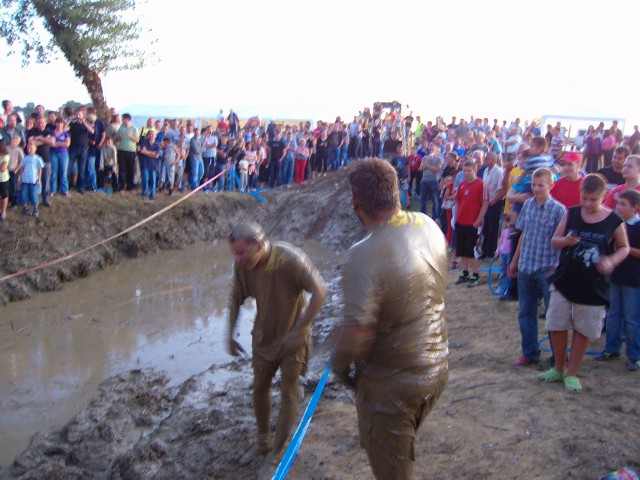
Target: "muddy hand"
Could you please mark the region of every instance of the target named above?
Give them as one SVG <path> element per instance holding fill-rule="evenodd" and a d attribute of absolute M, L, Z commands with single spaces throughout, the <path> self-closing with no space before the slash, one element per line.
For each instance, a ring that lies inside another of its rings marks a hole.
<path fill-rule="evenodd" d="M 281 342 L 281 353 L 284 355 L 295 353 L 303 347 L 305 343 L 305 339 L 304 335 L 298 332 L 292 331 L 287 334 L 283 338 Z"/>
<path fill-rule="evenodd" d="M 228 348 L 230 355 L 235 356 L 242 356 L 246 358 L 250 358 L 248 354 L 238 342 L 232 338 L 229 338 Z"/>

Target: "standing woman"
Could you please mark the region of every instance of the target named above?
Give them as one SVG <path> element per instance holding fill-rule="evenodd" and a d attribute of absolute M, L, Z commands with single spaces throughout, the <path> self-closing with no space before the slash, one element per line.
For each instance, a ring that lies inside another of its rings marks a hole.
<path fill-rule="evenodd" d="M 269 178 L 269 165 L 267 151 L 267 146 L 266 135 L 263 134 L 262 136 L 257 138 L 258 171 L 258 186 L 261 188 L 266 188 Z"/>
<path fill-rule="evenodd" d="M 65 120 L 60 116 L 55 119 L 55 127 L 52 133 L 54 142 L 50 149 L 51 166 L 52 172 L 51 171 L 50 190 L 51 194 L 55 194 L 58 190 L 58 185 L 60 193 L 64 196 L 68 196 L 68 179 L 67 175 L 69 160 L 68 149 L 70 145 L 70 135 L 65 129 Z"/>
<path fill-rule="evenodd" d="M 307 162 L 309 158 L 309 153 L 310 151 L 306 144 L 306 142 L 303 138 L 298 144 L 295 153 L 294 182 L 300 184 L 304 182 L 304 176 Z"/>
<path fill-rule="evenodd" d="M 316 162 L 315 169 L 318 173 L 322 172 L 322 173 L 326 174 L 327 169 L 328 155 L 329 144 L 327 130 L 322 130 L 320 137 L 316 141 Z"/>
<path fill-rule="evenodd" d="M 368 120 L 363 121 L 362 133 L 361 131 L 362 141 L 361 143 L 362 147 L 362 158 L 367 158 L 371 157 L 371 139 L 369 125 Z"/>
<path fill-rule="evenodd" d="M 584 169 L 589 173 L 596 173 L 599 168 L 600 159 L 602 155 L 601 140 L 598 134 L 598 130 L 591 126 L 589 127 L 590 133 L 585 139 L 584 156 Z"/>
<path fill-rule="evenodd" d="M 256 189 L 257 179 L 257 164 L 258 156 L 255 147 L 254 143 L 250 141 L 251 142 L 246 142 L 245 147 L 244 158 L 248 163 L 248 186 L 250 190 Z"/>
<path fill-rule="evenodd" d="M 8 203 L 10 178 L 9 167 L 10 156 L 5 141 L 0 138 L 0 221 L 5 221 L 6 217 L 6 211 Z"/>

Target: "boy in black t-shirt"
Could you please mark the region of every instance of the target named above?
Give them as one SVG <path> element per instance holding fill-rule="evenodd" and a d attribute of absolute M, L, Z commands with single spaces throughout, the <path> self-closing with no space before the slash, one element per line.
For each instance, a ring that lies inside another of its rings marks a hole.
<path fill-rule="evenodd" d="M 585 177 L 581 185 L 580 206 L 570 208 L 557 227 L 551 240 L 551 247 L 562 250 L 558 267 L 551 277 L 551 295 L 546 317 L 546 327 L 549 332 L 556 366 L 538 375 L 538 379 L 545 382 L 563 382 L 566 390 L 572 393 L 579 393 L 582 389 L 577 373 L 589 341 L 600 337 L 606 306 L 609 302 L 609 293 L 606 279 L 627 256 L 629 249 L 624 226 L 620 217 L 603 205 L 605 190 L 605 181 L 599 174 L 590 174 Z M 573 330 L 569 363 L 565 371 L 569 329 Z"/>
<path fill-rule="evenodd" d="M 616 211 L 625 222 L 630 248 L 630 254 L 625 259 L 614 271 L 610 279 L 610 307 L 607 313 L 606 322 L 606 342 L 604 351 L 595 360 L 603 361 L 619 358 L 622 345 L 623 332 L 626 343 L 626 355 L 629 361 L 628 370 L 633 371 L 640 370 L 640 275 L 640 219 L 638 213 L 640 209 L 640 192 L 633 190 L 627 190 L 619 195 L 617 202 Z"/>

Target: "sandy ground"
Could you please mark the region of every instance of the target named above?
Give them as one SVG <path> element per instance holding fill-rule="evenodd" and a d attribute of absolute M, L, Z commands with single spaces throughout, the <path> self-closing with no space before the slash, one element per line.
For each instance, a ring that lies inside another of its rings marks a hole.
<path fill-rule="evenodd" d="M 625 369 L 624 361 L 600 363 L 586 357 L 580 372 L 584 390 L 579 396 L 566 393 L 560 385 L 539 384 L 535 377 L 541 367 L 513 367 L 511 363 L 519 354 L 519 336 L 516 319 L 517 305 L 500 303 L 489 293 L 486 284 L 474 289 L 452 285 L 456 275 L 450 275 L 447 296 L 447 315 L 450 339 L 450 384 L 416 438 L 415 478 L 595 479 L 624 466 L 640 471 L 640 376 Z M 4 478 L 43 479 L 107 478 L 111 479 L 254 478 L 260 461 L 241 468 L 236 460 L 253 441 L 254 424 L 250 396 L 251 372 L 247 361 L 238 361 L 219 369 L 206 371 L 170 388 L 164 373 L 151 371 L 127 371 L 104 382 L 97 397 L 59 432 L 42 432 L 4 473 Z M 323 177 L 304 188 L 268 193 L 264 205 L 239 194 L 216 196 L 201 195 L 172 213 L 173 225 L 157 221 L 109 246 L 57 268 L 0 286 L 0 297 L 5 301 L 27 297 L 34 290 L 60 288 L 61 282 L 89 274 L 126 256 L 141 255 L 201 240 L 223 237 L 231 224 L 245 217 L 261 220 L 271 234 L 289 240 L 313 239 L 341 253 L 364 233 L 351 213 L 344 175 Z M 0 238 L 3 271 L 11 271 L 73 250 L 117 231 L 165 205 L 167 198 L 149 206 L 133 198 L 98 200 L 89 195 L 63 203 L 63 199 L 54 199 L 54 208 L 37 219 L 19 217 L 6 226 Z M 359 448 L 354 404 L 350 392 L 330 381 L 288 478 L 308 479 L 372 479 L 364 451 Z M 329 354 L 328 335 L 340 315 L 339 262 L 320 266 L 330 285 L 330 295 L 314 328 L 315 356 L 306 382 L 307 402 Z M 37 235 L 20 235 L 28 223 L 37 223 Z M 278 408 L 277 387 L 273 389 L 274 411 Z M 602 340 L 590 346 L 590 350 L 602 350 Z"/>

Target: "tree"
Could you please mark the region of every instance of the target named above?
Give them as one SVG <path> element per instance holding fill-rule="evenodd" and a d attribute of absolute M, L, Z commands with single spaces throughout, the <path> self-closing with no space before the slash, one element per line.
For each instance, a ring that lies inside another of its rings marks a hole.
<path fill-rule="evenodd" d="M 136 6 L 136 0 L 0 0 L 0 33 L 10 47 L 22 45 L 23 66 L 34 60 L 38 63 L 47 63 L 57 52 L 61 52 L 85 87 L 101 118 L 108 118 L 108 107 L 105 101 L 101 77 L 109 71 L 139 69 L 145 65 L 145 53 L 134 46 L 142 31 L 137 20 L 131 20 Z"/>

